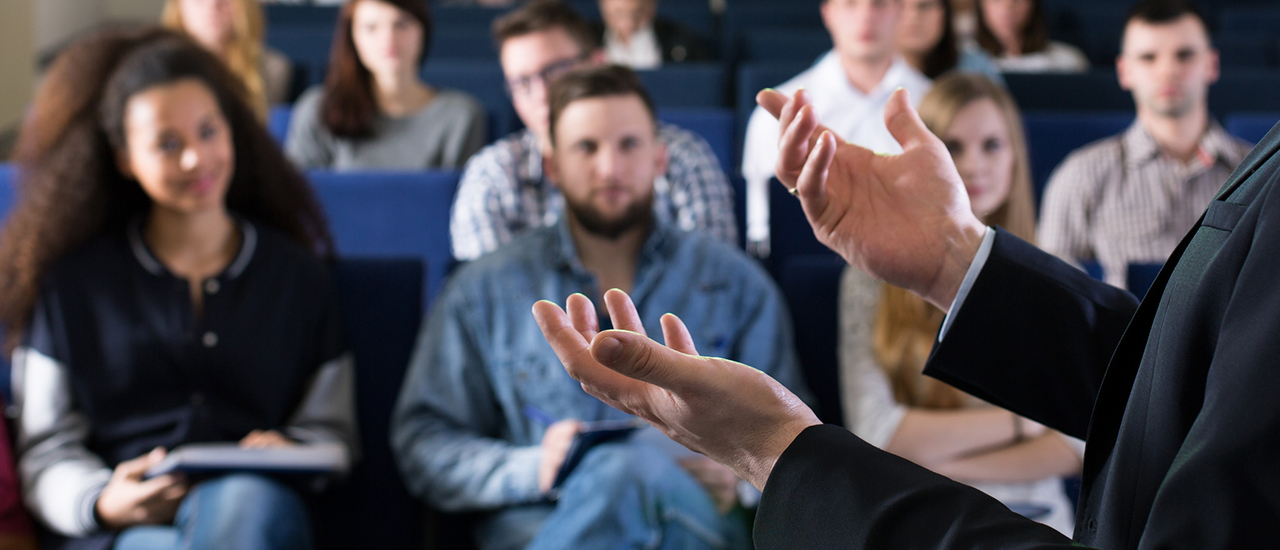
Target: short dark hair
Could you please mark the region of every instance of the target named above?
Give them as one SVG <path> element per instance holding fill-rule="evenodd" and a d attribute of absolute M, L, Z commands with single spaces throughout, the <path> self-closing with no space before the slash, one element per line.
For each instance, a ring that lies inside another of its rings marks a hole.
<path fill-rule="evenodd" d="M 641 100 L 651 120 L 656 123 L 656 111 L 653 103 L 637 74 L 629 68 L 617 64 L 577 69 L 557 79 L 552 83 L 548 92 L 549 98 L 549 135 L 552 145 L 555 146 L 555 126 L 564 109 L 574 101 L 601 97 L 636 96 Z"/>
<path fill-rule="evenodd" d="M 534 33 L 555 29 L 563 29 L 579 46 L 583 55 L 597 48 L 597 42 L 594 34 L 585 19 L 572 7 L 562 0 L 532 0 L 522 7 L 494 20 L 491 29 L 496 49 L 500 52 L 503 44 L 509 39 Z"/>
<path fill-rule="evenodd" d="M 1187 15 L 1191 15 L 1199 20 L 1207 35 L 1211 35 L 1208 23 L 1202 11 L 1191 0 L 1142 0 L 1131 7 L 1125 19 L 1125 29 L 1131 22 L 1138 21 L 1155 25 L 1171 23 Z"/>

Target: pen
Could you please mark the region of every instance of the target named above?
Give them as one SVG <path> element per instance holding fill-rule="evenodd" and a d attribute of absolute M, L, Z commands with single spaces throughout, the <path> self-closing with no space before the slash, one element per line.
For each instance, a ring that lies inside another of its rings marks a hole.
<path fill-rule="evenodd" d="M 525 405 L 522 410 L 525 416 L 532 420 L 539 422 L 547 426 L 554 424 L 558 420 L 549 414 L 532 405 Z"/>

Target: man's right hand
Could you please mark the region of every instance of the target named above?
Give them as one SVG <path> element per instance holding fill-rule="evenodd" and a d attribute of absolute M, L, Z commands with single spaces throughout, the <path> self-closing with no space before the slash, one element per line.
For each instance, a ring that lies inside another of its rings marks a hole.
<path fill-rule="evenodd" d="M 544 434 L 541 444 L 541 455 L 538 470 L 538 485 L 541 492 L 546 495 L 552 488 L 556 475 L 566 458 L 574 438 L 581 430 L 582 424 L 577 420 L 570 419 L 556 422 L 548 427 Z"/>
<path fill-rule="evenodd" d="M 891 96 L 885 108 L 885 125 L 904 150 L 901 155 L 883 155 L 845 142 L 820 125 L 802 91 L 790 98 L 772 89 L 757 94 L 758 103 L 781 121 L 777 170 L 779 181 L 795 191 L 817 238 L 854 266 L 879 279 L 915 292 L 944 311 L 950 306 L 985 234 L 985 227 L 972 213 L 964 185 L 944 144 L 926 128 L 910 104 L 906 91 L 900 89 Z"/>
<path fill-rule="evenodd" d="M 97 517 L 105 528 L 117 530 L 136 525 L 149 524 L 163 524 L 172 522 L 179 505 L 190 488 L 181 475 L 170 474 L 144 479 L 145 471 L 163 460 L 167 453 L 163 448 L 156 448 L 147 455 L 119 463 L 95 504 Z"/>

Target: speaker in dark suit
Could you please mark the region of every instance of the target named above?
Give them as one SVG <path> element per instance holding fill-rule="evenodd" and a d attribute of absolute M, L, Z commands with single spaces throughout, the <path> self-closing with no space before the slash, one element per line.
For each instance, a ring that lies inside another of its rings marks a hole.
<path fill-rule="evenodd" d="M 1276 546 L 1280 509 L 1280 210 L 1280 129 L 1277 125 L 1240 165 L 1166 264 L 1142 303 L 1091 279 L 1003 231 L 997 231 L 989 257 L 929 361 L 925 372 L 1000 406 L 1087 441 L 1082 490 L 1075 534 L 1077 543 L 1104 549 L 1171 548 L 1256 548 Z M 755 528 L 756 548 L 1069 548 L 1072 543 L 1051 530 L 1022 518 L 978 492 L 875 449 L 832 425 L 807 428 L 778 459 L 765 488 Z"/>

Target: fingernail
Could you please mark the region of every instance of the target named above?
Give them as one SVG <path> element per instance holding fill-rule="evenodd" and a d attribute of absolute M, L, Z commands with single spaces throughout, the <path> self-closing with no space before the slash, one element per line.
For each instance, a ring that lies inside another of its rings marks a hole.
<path fill-rule="evenodd" d="M 622 353 L 623 345 L 621 341 L 611 335 L 603 338 L 594 346 L 595 358 L 602 363 L 610 363 L 619 359 Z"/>

